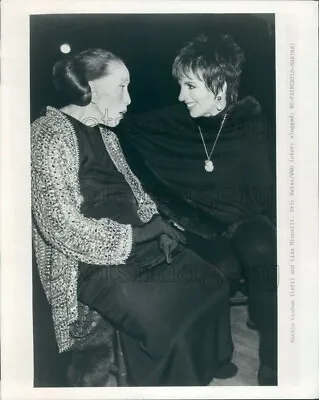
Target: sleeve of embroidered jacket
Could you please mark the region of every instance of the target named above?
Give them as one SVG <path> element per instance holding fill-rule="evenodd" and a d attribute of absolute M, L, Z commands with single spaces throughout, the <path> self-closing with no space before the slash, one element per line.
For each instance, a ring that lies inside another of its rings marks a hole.
<path fill-rule="evenodd" d="M 158 212 L 157 207 L 154 202 L 146 192 L 144 192 L 141 198 L 139 205 L 138 213 L 141 220 L 145 223 L 149 222 L 154 215 L 159 213 Z"/>
<path fill-rule="evenodd" d="M 118 151 L 123 160 L 125 160 L 126 168 L 131 178 L 136 184 L 136 189 L 137 191 L 136 196 L 139 206 L 138 210 L 138 214 L 142 222 L 145 223 L 149 222 L 154 215 L 159 213 L 156 204 L 151 198 L 145 191 L 140 181 L 137 176 L 133 173 L 131 169 L 127 163 L 120 144 L 118 137 L 114 136 L 115 141 L 118 148 Z"/>
<path fill-rule="evenodd" d="M 50 132 L 46 129 L 42 129 L 37 126 L 33 135 L 31 156 L 32 160 L 32 204 L 33 214 L 37 225 L 46 240 L 64 254 L 77 260 L 90 264 L 104 265 L 123 264 L 131 252 L 132 244 L 132 225 L 124 225 L 106 218 L 98 220 L 85 217 L 80 213 L 80 204 L 81 198 L 79 193 L 77 168 L 66 161 L 73 158 L 71 149 L 67 145 L 63 135 Z"/>

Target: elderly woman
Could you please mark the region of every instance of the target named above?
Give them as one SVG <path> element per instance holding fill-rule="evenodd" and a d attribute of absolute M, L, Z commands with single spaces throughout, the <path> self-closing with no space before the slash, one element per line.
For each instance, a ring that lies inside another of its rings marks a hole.
<path fill-rule="evenodd" d="M 149 173 L 139 169 L 139 164 L 132 165 L 156 201 L 160 212 L 173 219 L 184 228 L 190 247 L 219 268 L 229 280 L 232 292 L 236 291 L 238 279 L 244 275 L 248 284 L 250 316 L 260 332 L 260 343 L 259 350 L 260 364 L 258 379 L 260 385 L 277 385 L 277 288 L 275 206 L 275 169 L 268 127 L 258 102 L 252 96 L 238 100 L 238 88 L 244 60 L 244 53 L 229 35 L 223 35 L 212 38 L 201 35 L 180 50 L 173 64 L 173 75 L 180 87 L 178 99 L 183 104 L 127 119 L 119 129 L 126 133 L 125 140 L 130 139 L 130 143 L 144 159 L 149 168 Z"/>
<path fill-rule="evenodd" d="M 61 60 L 54 65 L 53 74 L 54 82 L 65 104 L 60 110 L 49 105 L 32 125 L 32 202 L 34 245 L 41 281 L 51 307 L 59 353 L 76 349 L 77 337 L 91 334 L 91 328 L 100 315 L 120 331 L 130 386 L 169 385 L 207 385 L 214 377 L 227 378 L 236 374 L 238 368 L 230 362 L 233 349 L 230 331 L 228 299 L 229 295 L 228 284 L 218 269 L 206 262 L 186 247 L 183 235 L 169 223 L 162 219 L 155 204 L 147 194 L 125 160 L 117 137 L 110 128 L 117 126 L 123 118 L 130 103 L 128 88 L 130 77 L 128 69 L 119 57 L 108 51 L 100 49 L 90 49 Z"/>

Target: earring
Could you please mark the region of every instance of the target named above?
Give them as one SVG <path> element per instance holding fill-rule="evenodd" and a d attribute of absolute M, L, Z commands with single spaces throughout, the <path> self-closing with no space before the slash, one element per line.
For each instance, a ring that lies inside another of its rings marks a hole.
<path fill-rule="evenodd" d="M 96 88 L 94 82 L 92 82 L 90 86 L 91 86 L 91 102 L 94 104 L 96 104 L 97 99 L 97 95 Z"/>
<path fill-rule="evenodd" d="M 91 102 L 94 104 L 96 104 L 97 96 L 96 92 L 94 90 L 91 94 Z"/>
<path fill-rule="evenodd" d="M 216 107 L 218 111 L 222 111 L 223 108 L 220 103 L 221 99 L 221 96 L 218 96 L 217 99 L 218 103 L 219 102 Z"/>

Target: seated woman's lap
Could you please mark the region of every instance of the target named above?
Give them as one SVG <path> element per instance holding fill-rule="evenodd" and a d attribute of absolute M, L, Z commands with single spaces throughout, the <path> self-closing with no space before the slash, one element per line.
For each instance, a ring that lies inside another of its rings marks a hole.
<path fill-rule="evenodd" d="M 188 244 L 191 249 L 206 260 L 216 266 L 230 282 L 238 280 L 245 277 L 247 281 L 256 284 L 256 274 L 259 273 L 260 277 L 267 278 L 267 274 L 275 277 L 276 263 L 276 231 L 274 226 L 268 218 L 258 215 L 243 220 L 231 226 L 226 235 L 219 235 L 207 240 L 199 236 L 193 234 L 187 233 Z"/>
<path fill-rule="evenodd" d="M 276 230 L 274 225 L 268 219 L 260 217 L 259 218 L 255 217 L 242 221 L 234 231 L 231 237 L 232 246 L 245 269 L 245 273 L 248 279 L 251 277 L 255 278 L 256 269 L 265 270 L 269 270 L 276 269 L 276 263 L 277 259 L 276 250 Z"/>
<path fill-rule="evenodd" d="M 207 263 L 194 253 L 186 248 L 174 255 L 171 265 L 162 263 L 155 267 L 136 273 L 137 266 L 131 265 L 126 265 L 107 267 L 90 267 L 90 275 L 79 273 L 78 296 L 79 300 L 98 311 L 115 326 L 130 336 L 140 341 L 147 347 L 152 347 L 155 342 L 159 353 L 166 349 L 157 346 L 160 342 L 162 347 L 169 346 L 171 339 L 175 337 L 181 329 L 205 309 L 210 308 L 217 318 L 220 312 L 221 304 L 227 303 L 229 295 L 228 286 L 222 274 L 214 267 Z M 112 279 L 109 281 L 110 273 L 105 272 L 113 268 Z"/>
<path fill-rule="evenodd" d="M 200 256 L 205 259 L 208 263 L 212 264 L 221 271 L 230 284 L 230 296 L 232 296 L 237 290 L 239 279 L 243 278 L 243 271 L 239 260 L 233 249 L 231 241 L 225 237 L 218 235 L 210 239 L 206 239 L 194 234 L 188 233 L 187 231 L 186 235 L 189 247 Z"/>
<path fill-rule="evenodd" d="M 251 317 L 261 330 L 276 332 L 277 294 L 277 275 L 278 277 L 277 262 L 276 229 L 269 219 L 257 217 L 242 222 L 234 231 L 231 239 L 234 250 L 242 263 L 250 294 L 249 298 L 250 314 Z"/>

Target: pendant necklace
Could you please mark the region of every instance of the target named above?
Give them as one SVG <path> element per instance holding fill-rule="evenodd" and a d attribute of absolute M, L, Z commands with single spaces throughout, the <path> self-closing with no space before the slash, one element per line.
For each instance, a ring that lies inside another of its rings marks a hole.
<path fill-rule="evenodd" d="M 211 162 L 211 157 L 212 155 L 217 142 L 222 129 L 227 116 L 227 112 L 224 116 L 220 126 L 219 130 L 212 148 L 211 152 L 208 154 L 207 148 L 205 143 L 201 129 L 199 125 L 198 126 L 199 131 L 203 144 L 207 159 L 206 158 L 205 163 L 204 167 L 207 173 L 208 172 L 212 172 L 214 169 L 214 165 L 212 161 Z"/>

